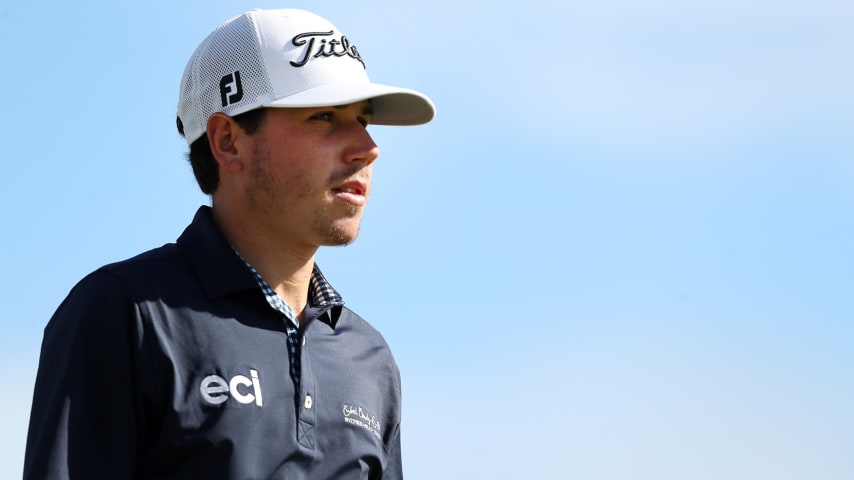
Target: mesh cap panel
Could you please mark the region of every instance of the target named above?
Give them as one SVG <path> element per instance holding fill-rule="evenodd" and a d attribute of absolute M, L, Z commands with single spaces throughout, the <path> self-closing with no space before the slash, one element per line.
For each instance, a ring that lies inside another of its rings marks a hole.
<path fill-rule="evenodd" d="M 204 135 L 208 117 L 217 112 L 223 112 L 231 116 L 240 114 L 272 100 L 270 81 L 264 68 L 258 40 L 254 35 L 255 30 L 251 24 L 253 20 L 248 16 L 241 16 L 232 19 L 220 26 L 197 48 L 186 68 L 182 82 L 182 101 L 179 107 L 179 114 L 185 126 L 185 136 L 194 140 Z"/>

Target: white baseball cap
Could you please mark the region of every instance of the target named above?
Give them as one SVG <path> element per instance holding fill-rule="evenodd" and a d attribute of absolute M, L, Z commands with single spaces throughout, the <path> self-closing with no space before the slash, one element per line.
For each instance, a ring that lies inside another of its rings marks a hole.
<path fill-rule="evenodd" d="M 374 112 L 371 123 L 382 125 L 416 125 L 429 122 L 435 115 L 434 105 L 427 96 L 417 91 L 373 83 L 368 78 L 363 60 L 355 46 L 326 19 L 304 10 L 290 9 L 265 10 L 255 9 L 226 21 L 211 33 L 194 52 L 187 65 L 182 78 L 177 114 L 183 125 L 185 139 L 189 145 L 205 134 L 207 122 L 212 114 L 220 112 L 233 116 L 261 107 L 318 107 L 343 105 L 371 99 Z"/>

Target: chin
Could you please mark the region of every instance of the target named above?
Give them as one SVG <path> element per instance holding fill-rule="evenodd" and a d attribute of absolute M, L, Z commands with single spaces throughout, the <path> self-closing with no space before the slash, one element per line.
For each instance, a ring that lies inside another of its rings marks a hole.
<path fill-rule="evenodd" d="M 339 227 L 334 227 L 328 230 L 323 243 L 326 246 L 341 246 L 348 245 L 354 242 L 358 236 L 359 231 L 359 227 L 357 224 L 354 228 L 349 226 L 345 228 Z"/>
<path fill-rule="evenodd" d="M 344 216 L 339 216 L 336 218 L 331 218 L 327 215 L 317 215 L 313 224 L 313 230 L 319 245 L 326 246 L 334 246 L 347 245 L 353 242 L 358 237 L 361 221 L 361 211 L 356 211 Z"/>
<path fill-rule="evenodd" d="M 356 240 L 356 236 L 338 236 L 336 237 L 327 239 L 323 246 L 346 246 L 352 244 Z"/>

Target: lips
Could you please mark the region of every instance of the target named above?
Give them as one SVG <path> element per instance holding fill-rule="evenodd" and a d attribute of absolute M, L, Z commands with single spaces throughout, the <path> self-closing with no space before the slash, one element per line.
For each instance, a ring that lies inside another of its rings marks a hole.
<path fill-rule="evenodd" d="M 333 195 L 337 198 L 348 203 L 358 206 L 363 206 L 366 202 L 366 198 L 367 188 L 366 184 L 358 181 L 350 181 L 332 188 Z"/>

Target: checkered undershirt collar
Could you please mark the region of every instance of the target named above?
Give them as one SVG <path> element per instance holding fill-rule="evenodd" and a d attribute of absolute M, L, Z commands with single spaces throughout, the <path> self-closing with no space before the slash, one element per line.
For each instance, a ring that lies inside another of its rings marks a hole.
<path fill-rule="evenodd" d="M 334 289 L 325 278 L 317 265 L 315 264 L 311 275 L 308 294 L 309 305 L 313 307 L 324 307 L 339 306 L 344 304 L 343 298 Z M 253 274 L 269 305 L 274 309 L 284 314 L 288 321 L 295 327 L 299 327 L 299 322 L 291 307 L 277 294 L 261 276 L 253 266 L 244 260 L 244 262 Z"/>
<path fill-rule="evenodd" d="M 340 296 L 331 286 L 322 274 L 317 266 L 314 265 L 310 281 L 308 294 L 309 304 L 314 307 L 336 306 L 344 304 L 343 300 Z M 269 285 L 252 266 L 247 263 L 247 265 L 253 273 L 267 301 L 272 308 L 284 314 L 289 321 L 298 328 L 299 322 L 295 314 L 291 308 Z"/>

